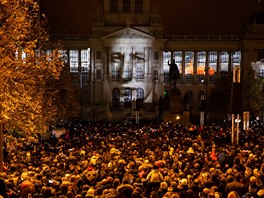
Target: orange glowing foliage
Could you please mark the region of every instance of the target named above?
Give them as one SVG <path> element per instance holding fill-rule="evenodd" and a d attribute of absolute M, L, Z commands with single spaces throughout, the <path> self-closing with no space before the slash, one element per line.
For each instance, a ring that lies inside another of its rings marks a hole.
<path fill-rule="evenodd" d="M 53 46 L 49 40 L 48 34 L 44 27 L 45 17 L 40 15 L 38 2 L 32 0 L 0 0 L 0 83 L 0 121 L 4 123 L 6 127 L 19 129 L 24 131 L 31 132 L 37 130 L 54 115 L 54 111 L 52 104 L 52 97 L 47 97 L 47 82 L 51 79 L 58 79 L 62 68 L 62 62 L 58 53 L 58 46 Z M 52 58 L 47 58 L 46 50 L 51 48 L 55 49 Z"/>

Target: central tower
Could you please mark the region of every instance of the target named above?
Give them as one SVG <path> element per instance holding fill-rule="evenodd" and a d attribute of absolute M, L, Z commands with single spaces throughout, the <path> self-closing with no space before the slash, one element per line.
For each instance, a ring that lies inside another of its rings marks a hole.
<path fill-rule="evenodd" d="M 92 69 L 94 73 L 94 99 L 95 103 L 99 103 L 98 106 L 104 105 L 109 107 L 113 119 L 117 119 L 134 116 L 135 110 L 135 101 L 139 99 L 141 103 L 140 117 L 147 119 L 154 119 L 157 115 L 157 107 L 160 96 L 163 95 L 163 83 L 164 79 L 163 74 L 162 54 L 165 40 L 163 38 L 163 29 L 160 18 L 156 8 L 150 11 L 149 0 L 103 0 L 96 8 L 96 13 L 94 17 L 94 23 L 92 27 L 92 37 L 90 41 L 92 48 Z"/>

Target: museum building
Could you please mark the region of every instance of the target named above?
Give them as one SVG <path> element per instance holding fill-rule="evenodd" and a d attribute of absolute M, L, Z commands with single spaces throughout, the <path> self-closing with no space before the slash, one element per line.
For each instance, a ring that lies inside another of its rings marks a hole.
<path fill-rule="evenodd" d="M 201 100 L 206 100 L 214 88 L 216 79 L 223 75 L 232 77 L 234 68 L 240 68 L 241 81 L 246 79 L 248 70 L 254 63 L 258 63 L 257 75 L 264 78 L 264 41 L 263 0 L 259 0 L 256 12 L 245 26 L 243 32 L 237 35 L 165 35 L 161 17 L 156 9 L 150 9 L 149 0 L 105 0 L 97 8 L 92 27 L 92 34 L 88 36 L 82 35 L 53 35 L 53 39 L 62 41 L 63 45 L 61 52 L 65 58 L 65 63 L 69 64 L 75 87 L 81 102 L 81 115 L 82 119 L 101 120 L 109 119 L 116 120 L 129 119 L 135 117 L 135 111 L 140 111 L 140 119 L 152 120 L 157 119 L 160 97 L 164 98 L 171 93 L 171 83 L 169 79 L 169 71 L 170 65 L 174 60 L 179 70 L 179 77 L 176 82 L 177 94 L 182 98 L 188 98 L 189 106 L 185 111 L 190 111 L 191 116 L 199 117 Z M 136 101 L 141 101 L 140 109 L 136 109 Z M 184 110 L 178 110 L 177 114 L 182 115 Z M 165 107 L 164 111 L 171 111 Z"/>

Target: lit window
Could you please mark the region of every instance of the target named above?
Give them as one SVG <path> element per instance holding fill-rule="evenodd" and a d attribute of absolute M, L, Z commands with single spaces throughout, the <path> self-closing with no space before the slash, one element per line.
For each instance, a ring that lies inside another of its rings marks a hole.
<path fill-rule="evenodd" d="M 182 72 L 182 51 L 175 51 L 174 53 L 174 57 L 173 57 L 175 61 L 175 64 L 176 62 L 180 75 Z"/>
<path fill-rule="evenodd" d="M 70 50 L 69 54 L 70 68 L 70 72 L 76 73 L 77 71 L 78 73 L 78 63 L 79 65 L 78 60 L 79 54 L 78 50 Z"/>
<path fill-rule="evenodd" d="M 171 59 L 171 53 L 169 52 L 163 52 L 163 69 L 164 79 L 164 83 L 168 83 L 169 81 L 169 68 L 168 61 L 172 60 Z"/>
<path fill-rule="evenodd" d="M 208 63 L 209 69 L 208 73 L 209 77 L 209 82 L 214 83 L 216 79 L 217 63 L 217 52 L 215 51 L 211 51 L 209 52 Z"/>
<path fill-rule="evenodd" d="M 88 72 L 90 69 L 89 64 L 90 66 L 90 49 L 86 49 L 88 50 L 81 50 L 81 64 L 82 72 Z"/>
<path fill-rule="evenodd" d="M 132 99 L 132 92 L 131 88 L 125 88 L 124 93 L 124 107 L 127 108 L 131 107 L 132 103 L 131 105 Z"/>
<path fill-rule="evenodd" d="M 68 63 L 68 57 L 67 50 L 58 50 L 59 55 L 62 60 L 64 63 Z"/>
<path fill-rule="evenodd" d="M 232 68 L 234 68 L 236 66 L 240 66 L 241 58 L 241 52 L 240 51 L 236 51 L 232 53 Z"/>
<path fill-rule="evenodd" d="M 206 52 L 204 51 L 199 51 L 201 52 L 197 52 L 197 78 L 199 83 L 200 83 L 204 82 L 205 78 L 205 72 L 206 56 Z"/>
<path fill-rule="evenodd" d="M 186 51 L 185 54 L 185 80 L 187 84 L 192 84 L 193 80 L 193 68 L 194 56 L 194 52 L 192 51 Z"/>
<path fill-rule="evenodd" d="M 228 67 L 229 57 L 229 53 L 224 51 L 222 53 L 221 51 L 220 58 L 220 71 L 228 71 Z"/>
<path fill-rule="evenodd" d="M 191 74 L 192 76 L 193 72 L 193 68 L 194 56 L 194 52 L 192 51 L 186 51 L 185 54 L 185 74 Z"/>
<path fill-rule="evenodd" d="M 138 88 L 136 91 L 137 100 L 138 99 L 144 99 L 144 90 L 142 88 Z"/>
<path fill-rule="evenodd" d="M 136 79 L 143 79 L 144 77 L 144 75 L 143 64 L 137 64 L 136 67 L 136 77 L 135 75 Z"/>

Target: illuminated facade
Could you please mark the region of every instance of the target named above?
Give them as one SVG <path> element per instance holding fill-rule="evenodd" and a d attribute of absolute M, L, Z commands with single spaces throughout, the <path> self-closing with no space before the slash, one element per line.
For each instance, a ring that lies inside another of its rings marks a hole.
<path fill-rule="evenodd" d="M 188 95 L 192 108 L 192 114 L 198 114 L 202 95 L 210 94 L 210 90 L 214 88 L 214 82 L 221 75 L 232 76 L 233 67 L 240 66 L 242 73 L 241 78 L 246 80 L 247 69 L 254 62 L 261 61 L 264 57 L 264 23 L 256 21 L 256 17 L 246 26 L 246 31 L 238 35 L 180 35 L 168 36 L 164 35 L 160 17 L 156 10 L 149 10 L 149 0 L 104 0 L 101 6 L 97 9 L 91 36 L 79 36 L 53 37 L 57 39 L 62 39 L 65 48 L 63 52 L 70 66 L 70 70 L 81 99 L 82 111 L 82 118 L 87 119 L 101 120 L 106 119 L 118 120 L 133 117 L 135 113 L 135 99 L 143 99 L 143 105 L 139 115 L 144 119 L 156 119 L 159 99 L 169 87 L 168 77 L 169 67 L 168 63 L 174 58 L 180 72 L 180 78 L 177 83 L 177 88 L 181 91 L 181 96 Z M 258 12 L 263 12 L 263 0 L 258 2 L 261 8 Z M 259 74 L 264 73 L 259 66 Z"/>

